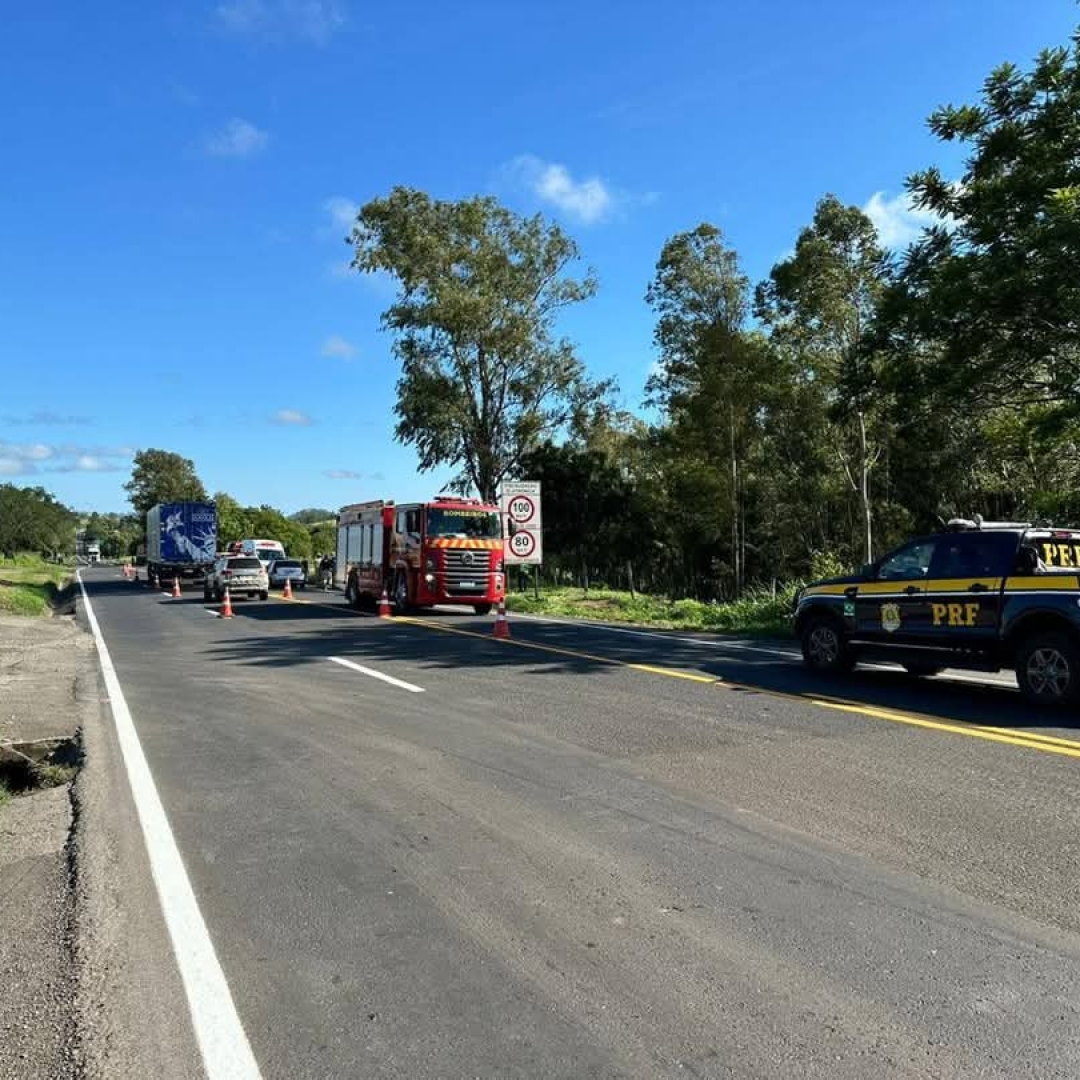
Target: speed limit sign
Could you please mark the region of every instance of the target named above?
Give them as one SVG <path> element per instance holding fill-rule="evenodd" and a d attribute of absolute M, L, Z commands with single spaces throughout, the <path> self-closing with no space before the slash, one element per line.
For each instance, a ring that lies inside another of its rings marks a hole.
<path fill-rule="evenodd" d="M 518 495 L 511 498 L 508 503 L 507 512 L 511 520 L 520 525 L 528 524 L 536 516 L 537 508 L 535 503 L 530 495 Z"/>
<path fill-rule="evenodd" d="M 528 564 L 540 564 L 542 560 L 542 532 L 540 486 L 539 481 L 504 481 L 501 494 L 505 543 L 504 559 L 507 563 Z"/>
<path fill-rule="evenodd" d="M 528 559 L 534 552 L 536 548 L 536 541 L 534 535 L 531 531 L 521 531 L 512 535 L 509 542 L 510 549 L 514 556 L 522 560 Z"/>

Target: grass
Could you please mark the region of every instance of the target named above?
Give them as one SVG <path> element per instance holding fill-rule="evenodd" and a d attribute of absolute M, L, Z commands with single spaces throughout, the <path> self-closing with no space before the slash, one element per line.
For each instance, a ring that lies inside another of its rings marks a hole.
<path fill-rule="evenodd" d="M 531 592 L 507 594 L 508 609 L 517 612 L 581 618 L 659 628 L 688 629 L 758 635 L 787 635 L 790 631 L 789 617 L 794 588 L 788 587 L 777 590 L 776 594 L 762 590 L 749 592 L 737 601 L 711 604 L 689 599 L 673 601 L 667 598 L 605 589 L 592 589 L 587 595 L 579 588 L 553 588 L 541 590 L 538 600 Z"/>
<path fill-rule="evenodd" d="M 40 616 L 48 613 L 52 602 L 59 590 L 72 574 L 69 566 L 46 562 L 40 556 L 21 554 L 10 560 L 0 560 L 0 613 L 34 616 Z"/>

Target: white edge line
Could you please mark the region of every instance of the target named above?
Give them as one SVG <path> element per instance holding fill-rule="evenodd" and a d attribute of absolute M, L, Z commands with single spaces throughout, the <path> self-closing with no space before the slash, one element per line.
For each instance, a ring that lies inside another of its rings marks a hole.
<path fill-rule="evenodd" d="M 344 658 L 335 656 L 326 658 L 333 662 L 389 684 L 413 693 L 424 693 L 424 688 L 398 679 L 384 673 L 366 667 Z"/>
<path fill-rule="evenodd" d="M 89 625 L 94 637 L 116 729 L 157 892 L 190 1009 L 192 1024 L 208 1080 L 260 1080 L 261 1074 L 240 1019 L 169 824 L 110 655 L 79 572 L 77 576 Z"/>

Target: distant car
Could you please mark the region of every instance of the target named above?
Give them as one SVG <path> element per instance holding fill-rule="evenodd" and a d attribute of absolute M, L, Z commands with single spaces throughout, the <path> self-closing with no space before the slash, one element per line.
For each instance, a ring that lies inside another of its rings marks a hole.
<path fill-rule="evenodd" d="M 307 583 L 307 566 L 302 560 L 287 558 L 285 559 L 278 559 L 270 563 L 268 569 L 268 574 L 270 585 L 276 587 L 283 587 L 286 580 L 290 581 L 293 588 L 304 589 Z"/>
<path fill-rule="evenodd" d="M 267 600 L 269 595 L 269 578 L 260 560 L 254 556 L 228 555 L 217 558 L 207 575 L 204 584 L 204 600 L 208 601 L 213 598 L 220 602 L 224 599 L 225 589 L 229 588 L 230 598 L 246 593 L 249 598 L 253 599 L 257 596 L 262 600 Z"/>

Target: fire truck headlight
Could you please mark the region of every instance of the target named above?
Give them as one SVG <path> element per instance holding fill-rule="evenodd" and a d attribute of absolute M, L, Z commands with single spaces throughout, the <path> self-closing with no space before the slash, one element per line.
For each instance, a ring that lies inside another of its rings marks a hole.
<path fill-rule="evenodd" d="M 503 586 L 503 578 L 502 574 L 495 574 L 494 582 L 496 590 L 501 590 Z"/>
<path fill-rule="evenodd" d="M 500 558 L 495 561 L 495 571 L 499 573 L 503 572 L 504 568 L 504 560 Z"/>
<path fill-rule="evenodd" d="M 436 567 L 436 562 L 434 556 L 429 556 L 426 560 L 425 566 L 427 571 L 431 572 L 435 571 Z"/>
<path fill-rule="evenodd" d="M 434 585 L 435 581 L 435 575 L 431 573 L 427 573 L 425 576 L 425 582 L 430 586 Z"/>

